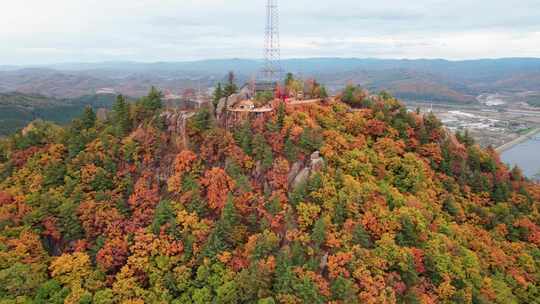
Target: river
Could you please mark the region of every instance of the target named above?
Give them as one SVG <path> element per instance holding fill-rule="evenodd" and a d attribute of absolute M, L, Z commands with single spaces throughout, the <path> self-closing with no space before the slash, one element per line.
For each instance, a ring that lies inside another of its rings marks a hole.
<path fill-rule="evenodd" d="M 535 178 L 539 181 L 540 165 L 540 134 L 537 134 L 530 139 L 522 143 L 518 144 L 502 153 L 502 160 L 506 163 L 512 166 L 517 165 L 521 168 L 526 176 L 530 178 Z"/>

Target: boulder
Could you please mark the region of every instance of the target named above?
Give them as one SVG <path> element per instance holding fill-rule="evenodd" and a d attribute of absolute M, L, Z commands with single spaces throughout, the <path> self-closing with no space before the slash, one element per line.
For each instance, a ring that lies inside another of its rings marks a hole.
<path fill-rule="evenodd" d="M 307 182 L 310 176 L 311 172 L 310 168 L 308 167 L 303 168 L 294 179 L 292 185 L 293 189 L 294 189 Z"/>
<path fill-rule="evenodd" d="M 252 173 L 252 177 L 256 179 L 258 179 L 262 176 L 263 172 L 262 165 L 261 161 L 257 161 L 255 164 L 255 167 Z"/>
<path fill-rule="evenodd" d="M 321 258 L 320 265 L 319 265 L 321 270 L 325 270 L 328 264 L 328 260 L 329 254 L 330 253 L 326 252 L 325 253 Z"/>
<path fill-rule="evenodd" d="M 313 153 L 310 158 L 310 168 L 312 172 L 318 172 L 322 170 L 325 164 L 324 160 L 320 155 L 319 151 L 317 151 Z"/>
<path fill-rule="evenodd" d="M 307 166 L 303 168 L 301 167 L 303 166 L 302 162 L 297 162 L 293 164 L 289 173 L 288 178 L 289 183 L 292 187 L 294 189 L 303 184 L 307 182 L 311 175 L 316 172 L 320 172 L 324 168 L 325 162 L 323 158 L 320 155 L 318 150 L 311 155 Z"/>
<path fill-rule="evenodd" d="M 186 135 L 187 121 L 196 114 L 194 112 L 178 111 L 174 110 L 170 110 L 164 112 L 160 115 L 164 120 L 168 132 L 177 136 L 173 136 L 173 140 L 175 144 L 178 148 L 185 148 L 188 146 L 187 133 Z"/>
<path fill-rule="evenodd" d="M 292 166 L 288 175 L 288 184 L 291 185 L 295 178 L 299 173 L 302 168 L 303 164 L 302 162 L 298 161 L 297 160 Z"/>
<path fill-rule="evenodd" d="M 242 100 L 242 98 L 240 94 L 233 94 L 227 98 L 227 107 L 232 107 Z"/>
<path fill-rule="evenodd" d="M 172 110 L 168 111 L 162 113 L 161 116 L 165 121 L 166 126 L 168 131 L 172 133 L 183 134 L 185 133 L 187 121 L 190 117 L 194 116 L 194 112 L 180 111 L 176 111 Z"/>
<path fill-rule="evenodd" d="M 248 86 L 244 86 L 238 93 L 240 97 L 242 100 L 249 99 L 250 99 L 251 95 L 251 92 Z"/>
<path fill-rule="evenodd" d="M 216 116 L 219 119 L 224 113 L 226 109 L 227 103 L 227 97 L 226 99 L 225 97 L 220 99 L 215 110 Z"/>
<path fill-rule="evenodd" d="M 233 107 L 236 104 L 242 100 L 248 98 L 244 98 L 244 94 L 239 93 L 231 95 L 227 99 L 227 97 L 220 99 L 215 110 L 217 120 L 221 120 L 223 118 L 226 113 L 227 108 Z"/>
<path fill-rule="evenodd" d="M 34 122 L 32 122 L 27 125 L 27 126 L 22 129 L 22 131 L 21 131 L 23 136 L 25 136 L 32 131 L 34 131 L 36 128 L 34 124 Z"/>

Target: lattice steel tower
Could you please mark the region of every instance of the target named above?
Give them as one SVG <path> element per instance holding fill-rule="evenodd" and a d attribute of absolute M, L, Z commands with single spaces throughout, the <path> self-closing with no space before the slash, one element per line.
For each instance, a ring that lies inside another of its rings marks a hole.
<path fill-rule="evenodd" d="M 265 45 L 264 55 L 265 61 L 264 66 L 262 71 L 264 80 L 274 82 L 280 80 L 282 72 L 280 62 L 280 46 L 279 23 L 279 19 L 278 0 L 267 0 L 266 13 Z"/>

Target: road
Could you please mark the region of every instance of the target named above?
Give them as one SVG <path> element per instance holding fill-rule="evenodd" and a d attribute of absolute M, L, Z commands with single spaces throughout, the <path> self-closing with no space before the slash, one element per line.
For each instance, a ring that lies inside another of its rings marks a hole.
<path fill-rule="evenodd" d="M 455 104 L 441 104 L 437 103 L 429 104 L 431 103 L 411 102 L 405 102 L 406 106 L 412 109 L 416 107 L 430 107 L 431 105 L 435 108 L 444 108 L 464 110 L 473 111 L 484 112 L 499 113 L 501 114 L 506 113 L 523 115 L 534 116 L 540 116 L 540 110 L 537 111 L 533 110 L 526 110 L 506 108 L 504 111 L 500 112 L 495 109 L 491 109 L 486 106 L 482 105 Z"/>
<path fill-rule="evenodd" d="M 533 138 L 536 134 L 540 133 L 540 128 L 536 128 L 525 134 L 523 135 L 510 142 L 507 143 L 497 148 L 496 149 L 497 152 L 502 153 L 508 150 L 509 150 L 515 146 L 529 140 L 529 139 Z"/>

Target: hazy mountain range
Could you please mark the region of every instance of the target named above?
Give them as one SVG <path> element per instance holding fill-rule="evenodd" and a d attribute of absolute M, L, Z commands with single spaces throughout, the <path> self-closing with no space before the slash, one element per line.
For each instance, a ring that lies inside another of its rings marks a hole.
<path fill-rule="evenodd" d="M 331 89 L 336 90 L 351 82 L 375 91 L 386 90 L 405 100 L 416 100 L 466 103 L 475 101 L 476 96 L 483 93 L 506 92 L 540 91 L 540 58 L 516 58 L 458 61 L 436 60 L 411 60 L 332 58 L 312 58 L 310 59 L 288 59 L 282 61 L 283 70 L 292 72 L 304 78 L 315 77 Z M 168 62 L 148 63 L 128 62 L 72 63 L 36 66 L 0 66 L 0 92 L 10 92 L 15 91 L 63 98 L 80 96 L 94 93 L 101 88 L 112 88 L 117 92 L 132 96 L 140 96 L 146 93 L 150 86 L 154 85 L 163 90 L 178 92 L 187 88 L 206 89 L 225 79 L 227 71 L 235 71 L 240 83 L 257 76 L 262 60 L 236 59 L 224 59 L 187 62 Z"/>

